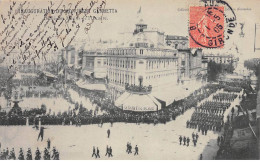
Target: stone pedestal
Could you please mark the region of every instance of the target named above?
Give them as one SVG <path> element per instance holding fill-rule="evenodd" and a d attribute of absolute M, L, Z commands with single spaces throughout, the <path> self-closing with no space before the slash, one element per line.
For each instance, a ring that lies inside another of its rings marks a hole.
<path fill-rule="evenodd" d="M 26 126 L 29 126 L 29 119 L 30 118 L 26 117 Z"/>

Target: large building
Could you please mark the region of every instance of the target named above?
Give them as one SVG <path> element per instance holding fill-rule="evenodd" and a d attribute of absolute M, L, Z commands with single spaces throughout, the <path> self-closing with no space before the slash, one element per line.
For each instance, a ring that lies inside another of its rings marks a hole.
<path fill-rule="evenodd" d="M 109 81 L 109 85 L 115 96 L 115 99 L 122 93 L 124 92 L 126 85 L 132 86 L 147 87 L 151 86 L 154 91 L 158 90 L 162 87 L 165 87 L 170 85 L 177 84 L 178 79 L 177 75 L 178 61 L 178 51 L 175 49 L 166 45 L 164 41 L 164 34 L 156 29 L 150 29 L 146 23 L 141 19 L 136 25 L 136 29 L 132 32 L 132 37 L 128 37 L 128 40 L 123 43 L 121 47 L 109 48 L 107 50 L 107 73 Z"/>
<path fill-rule="evenodd" d="M 125 110 L 140 111 L 155 111 L 160 109 L 164 106 L 171 104 L 174 100 L 178 100 L 187 96 L 192 89 L 188 90 L 186 86 L 183 86 L 183 80 L 195 78 L 206 69 L 202 65 L 202 57 L 201 50 L 188 49 L 188 41 L 186 37 L 173 37 L 165 36 L 164 33 L 156 28 L 150 28 L 139 15 L 139 19 L 136 24 L 135 29 L 131 32 L 121 33 L 122 38 L 123 38 L 121 42 L 101 42 L 88 45 L 83 53 L 82 74 L 84 77 L 88 76 L 95 79 L 104 78 L 107 83 L 107 90 L 115 102 L 115 105 Z M 182 82 L 181 86 L 178 85 Z"/>
<path fill-rule="evenodd" d="M 229 64 L 234 63 L 232 64 L 237 64 L 238 60 L 238 58 L 235 58 L 234 55 L 224 55 L 216 54 L 218 55 L 209 54 L 205 54 L 202 56 L 206 59 L 207 59 L 208 62 L 212 61 L 213 62 L 221 64 Z"/>
<path fill-rule="evenodd" d="M 94 51 L 88 51 L 84 52 L 83 63 L 82 68 L 83 66 L 82 73 L 83 75 L 95 78 L 106 78 L 107 76 L 107 66 L 106 61 L 107 61 L 106 57 L 101 49 L 98 49 Z"/>

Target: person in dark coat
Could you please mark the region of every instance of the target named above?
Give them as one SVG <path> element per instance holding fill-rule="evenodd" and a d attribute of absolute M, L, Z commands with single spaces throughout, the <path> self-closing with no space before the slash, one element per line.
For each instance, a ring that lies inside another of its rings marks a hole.
<path fill-rule="evenodd" d="M 184 136 L 183 140 L 184 144 L 182 145 L 186 145 L 186 137 Z"/>
<path fill-rule="evenodd" d="M 196 141 L 198 141 L 199 136 L 197 132 L 196 135 Z"/>
<path fill-rule="evenodd" d="M 195 139 L 195 135 L 193 131 L 192 136 L 193 141 Z"/>
<path fill-rule="evenodd" d="M 109 155 L 109 148 L 107 144 L 106 152 L 105 156 Z"/>
<path fill-rule="evenodd" d="M 131 143 L 129 143 L 129 147 L 128 154 L 131 153 L 132 153 L 132 147 Z"/>
<path fill-rule="evenodd" d="M 44 160 L 50 160 L 50 156 L 49 152 L 47 148 L 45 148 L 44 151 L 44 157 L 43 155 Z"/>
<path fill-rule="evenodd" d="M 97 157 L 100 158 L 99 151 L 98 147 L 97 146 L 97 150 L 96 159 Z"/>
<path fill-rule="evenodd" d="M 40 130 L 37 141 L 38 141 L 41 136 L 41 142 L 43 140 L 44 134 L 44 129 L 46 129 L 48 128 L 40 127 Z"/>
<path fill-rule="evenodd" d="M 35 153 L 35 160 L 41 160 L 41 154 L 38 148 L 37 149 Z"/>
<path fill-rule="evenodd" d="M 12 150 L 10 152 L 9 159 L 13 160 L 17 160 L 16 159 L 14 148 L 12 148 Z"/>
<path fill-rule="evenodd" d="M 93 156 L 98 157 L 96 155 L 95 148 L 93 145 L 93 149 L 92 158 Z"/>
<path fill-rule="evenodd" d="M 110 145 L 109 151 L 109 155 L 107 156 L 112 157 L 113 157 L 112 153 L 112 149 Z"/>
<path fill-rule="evenodd" d="M 24 156 L 22 148 L 20 148 L 18 159 L 20 160 L 24 160 Z"/>
<path fill-rule="evenodd" d="M 127 149 L 126 151 L 129 155 L 129 142 L 127 142 Z"/>
<path fill-rule="evenodd" d="M 189 145 L 190 140 L 188 136 L 187 141 L 187 146 L 189 146 Z"/>
<path fill-rule="evenodd" d="M 138 150 L 139 150 L 137 145 L 136 144 L 135 151 L 134 155 L 138 155 Z"/>
<path fill-rule="evenodd" d="M 32 156 L 31 149 L 29 147 L 28 149 L 26 157 L 26 160 L 32 160 Z"/>
<path fill-rule="evenodd" d="M 109 130 L 108 128 L 107 133 L 108 139 L 110 136 L 110 128 Z"/>
<path fill-rule="evenodd" d="M 179 138 L 180 146 L 182 142 L 182 136 L 180 136 Z"/>
<path fill-rule="evenodd" d="M 50 149 L 50 147 L 51 143 L 49 138 L 48 137 L 47 144 L 47 148 Z"/>
<path fill-rule="evenodd" d="M 193 139 L 194 147 L 196 147 L 197 140 L 195 139 Z"/>

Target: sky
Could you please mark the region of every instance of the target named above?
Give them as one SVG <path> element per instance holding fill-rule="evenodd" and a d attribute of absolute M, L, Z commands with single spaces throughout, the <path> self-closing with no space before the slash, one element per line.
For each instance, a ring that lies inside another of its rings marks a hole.
<path fill-rule="evenodd" d="M 125 31 L 133 31 L 135 24 L 137 21 L 137 12 L 141 5 L 143 18 L 148 25 L 148 27 L 154 27 L 158 28 L 163 31 L 168 35 L 173 35 L 188 36 L 188 32 L 189 12 L 188 10 L 189 6 L 198 6 L 202 4 L 198 1 L 194 0 L 148 0 L 134 0 L 130 1 L 122 0 L 120 2 L 117 0 L 107 1 L 107 8 L 113 8 L 117 9 L 118 13 L 114 14 L 106 14 L 109 20 L 102 23 L 97 22 L 94 26 L 94 30 L 90 34 L 90 38 L 97 38 L 112 39 L 117 38 L 118 33 Z M 254 0 L 249 0 L 245 1 L 239 0 L 227 0 L 227 1 L 234 11 L 237 17 L 236 26 L 235 31 L 231 37 L 226 43 L 225 47 L 222 49 L 214 49 L 204 50 L 205 53 L 221 54 L 222 53 L 232 53 L 243 59 L 255 57 L 260 57 L 259 50 L 255 54 L 254 49 L 255 24 L 260 22 L 260 10 L 258 6 L 260 6 L 260 1 Z M 244 23 L 243 31 L 246 35 L 244 37 L 240 37 L 241 27 L 240 23 Z M 260 47 L 260 40 L 257 39 L 258 47 Z M 260 38 L 260 28 L 257 38 Z M 236 46 L 239 49 L 237 54 Z M 230 12 L 226 11 L 227 15 Z M 183 9 L 187 9 L 184 12 Z"/>
<path fill-rule="evenodd" d="M 102 21 L 96 21 L 92 24 L 88 34 L 80 31 L 76 36 L 74 42 L 83 40 L 83 42 L 87 42 L 91 40 L 119 40 L 119 34 L 123 32 L 133 32 L 135 25 L 138 20 L 137 17 L 137 13 L 141 6 L 141 12 L 143 16 L 144 22 L 148 24 L 148 28 L 157 28 L 161 31 L 165 32 L 165 35 L 171 35 L 188 36 L 189 10 L 189 6 L 203 6 L 203 3 L 198 0 L 120 0 L 106 0 L 106 9 L 113 9 L 117 11 L 116 13 L 107 13 L 102 15 L 108 19 L 101 22 Z M 224 49 L 204 49 L 204 53 L 223 54 L 232 53 L 241 58 L 241 60 L 254 57 L 260 57 L 259 51 L 255 52 L 254 51 L 255 22 L 260 24 L 260 0 L 226 0 L 234 11 L 237 17 L 237 26 L 230 40 L 226 41 Z M 9 8 L 9 0 L 4 0 L 0 2 L 0 14 L 6 15 Z M 49 1 L 35 0 L 30 0 L 32 6 L 36 6 L 36 8 L 46 8 Z M 240 23 L 244 23 L 243 31 L 245 35 L 243 38 L 238 35 L 241 32 Z M 84 0 L 79 4 L 88 7 L 90 0 Z M 64 0 L 62 4 L 67 4 L 71 2 L 74 4 L 78 1 Z M 35 18 L 26 21 L 36 22 L 33 24 L 37 24 L 37 16 L 31 15 Z M 2 31 L 4 27 L 0 22 L 0 31 Z M 260 38 L 260 29 L 259 29 L 257 38 Z M 59 0 L 55 0 L 54 2 L 58 4 Z M 260 47 L 260 40 L 258 41 L 258 47 Z M 236 46 L 239 49 L 237 54 Z M 226 9 L 225 13 L 229 13 Z M 245 10 L 241 10 L 242 7 Z"/>

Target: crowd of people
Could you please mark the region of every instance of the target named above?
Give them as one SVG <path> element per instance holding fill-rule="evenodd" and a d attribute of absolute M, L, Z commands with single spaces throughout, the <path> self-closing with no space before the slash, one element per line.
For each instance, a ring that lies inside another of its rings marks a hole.
<path fill-rule="evenodd" d="M 197 107 L 195 107 L 195 111 L 193 113 L 191 117 L 191 119 L 186 122 L 186 127 L 189 128 L 198 129 L 198 132 L 202 131 L 202 135 L 207 135 L 207 131 L 210 130 L 216 131 L 220 132 L 224 124 L 224 113 L 227 108 L 230 107 L 231 103 L 227 102 L 226 102 L 206 101 L 199 106 Z"/>
<path fill-rule="evenodd" d="M 229 102 L 223 102 L 219 101 L 221 102 L 213 101 L 205 101 L 205 102 L 200 105 L 201 106 L 195 107 L 195 111 L 205 113 L 209 113 L 224 114 L 225 110 L 230 107 L 231 103 Z"/>
<path fill-rule="evenodd" d="M 218 94 L 213 96 L 213 100 L 220 101 L 225 101 L 230 102 L 234 101 L 235 98 L 237 98 L 237 94 L 231 93 L 218 93 Z"/>
<path fill-rule="evenodd" d="M 43 157 L 42 154 L 38 148 L 38 146 L 35 152 L 35 156 L 34 158 L 31 149 L 29 147 L 25 155 L 24 152 L 22 148 L 20 148 L 18 156 L 16 156 L 14 148 L 11 148 L 13 149 L 9 151 L 8 147 L 5 149 L 1 149 L 1 146 L 0 148 L 0 152 L 1 150 L 0 156 L 0 160 L 34 160 L 59 160 L 59 153 L 58 151 L 54 146 L 52 150 L 49 149 L 51 148 L 45 148 L 43 152 Z"/>
<path fill-rule="evenodd" d="M 221 81 L 220 84 L 225 86 L 225 88 L 237 88 L 235 89 L 240 88 L 241 90 L 243 89 L 247 90 L 251 90 L 250 85 L 250 81 L 248 80 L 236 80 L 238 81 L 232 80 L 234 81 Z M 235 90 L 236 89 L 231 90 L 234 92 Z"/>
<path fill-rule="evenodd" d="M 28 117 L 29 125 L 33 125 L 40 120 L 43 125 L 77 125 L 77 126 L 89 124 L 111 123 L 116 122 L 137 123 L 135 124 L 146 123 L 151 123 L 156 125 L 158 123 L 165 123 L 171 120 L 175 120 L 176 117 L 184 113 L 188 109 L 196 106 L 198 102 L 208 97 L 222 87 L 221 86 L 210 84 L 196 91 L 192 94 L 186 98 L 178 101 L 173 102 L 172 104 L 158 111 L 154 112 L 147 112 L 141 113 L 137 112 L 125 111 L 121 109 L 116 107 L 110 99 L 104 93 L 96 91 L 83 90 L 79 88 L 75 85 L 72 85 L 71 88 L 77 91 L 82 96 L 89 98 L 91 102 L 97 105 L 104 113 L 101 115 L 93 115 L 92 111 L 82 106 L 82 104 L 75 103 L 75 107 L 68 111 L 61 113 L 62 112 L 52 114 L 45 109 L 41 108 L 33 108 L 30 110 L 22 110 L 21 114 L 18 115 L 14 114 L 9 114 L 5 112 L 1 113 L 0 125 L 26 125 L 26 120 Z M 54 93 L 50 92 L 46 92 L 48 97 L 52 97 Z M 66 100 L 73 102 L 70 96 L 68 94 Z"/>
<path fill-rule="evenodd" d="M 27 90 L 23 93 L 21 93 L 21 98 L 27 98 L 34 97 L 47 98 L 58 97 L 62 96 L 62 92 L 61 91 L 57 92 L 59 91 L 52 91 L 44 90 L 46 91 L 32 90 Z"/>
<path fill-rule="evenodd" d="M 126 84 L 125 89 L 128 91 L 137 92 L 141 92 L 146 93 L 144 92 L 150 93 L 152 91 L 152 87 L 150 84 L 147 88 L 147 86 L 143 86 L 131 85 Z"/>
<path fill-rule="evenodd" d="M 243 88 L 239 87 L 225 86 L 224 89 L 224 91 L 229 92 L 234 92 L 238 93 L 242 91 L 242 89 Z"/>
<path fill-rule="evenodd" d="M 40 79 L 42 78 L 36 77 L 29 77 L 25 78 L 21 78 L 23 79 L 19 80 L 19 84 L 23 86 L 31 87 L 34 86 L 45 86 L 45 87 L 49 86 L 49 83 L 45 80 Z"/>

